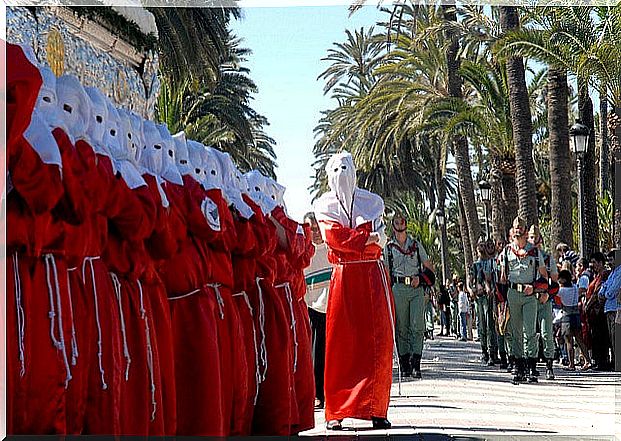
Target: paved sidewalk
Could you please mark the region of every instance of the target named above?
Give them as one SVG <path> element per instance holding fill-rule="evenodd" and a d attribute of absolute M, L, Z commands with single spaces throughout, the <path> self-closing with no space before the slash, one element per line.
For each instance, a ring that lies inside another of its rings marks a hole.
<path fill-rule="evenodd" d="M 555 363 L 555 380 L 546 382 L 544 364 L 538 365 L 542 376 L 537 384 L 511 385 L 511 374 L 496 367 L 483 366 L 479 361 L 480 345 L 475 342 L 459 342 L 453 338 L 436 336 L 434 340 L 425 342 L 422 367 L 423 379 L 406 382 L 401 385 L 401 395 L 395 378 L 388 417 L 394 426 L 391 430 L 372 431 L 370 421 L 344 420 L 345 430 L 338 432 L 326 431 L 323 411 L 316 412 L 316 428 L 302 435 L 333 435 L 365 436 L 408 435 L 407 439 L 437 439 L 437 435 L 448 435 L 460 438 L 469 437 L 491 439 L 614 439 L 615 432 L 621 440 L 621 375 L 617 373 L 591 372 L 585 373 L 567 371 Z"/>

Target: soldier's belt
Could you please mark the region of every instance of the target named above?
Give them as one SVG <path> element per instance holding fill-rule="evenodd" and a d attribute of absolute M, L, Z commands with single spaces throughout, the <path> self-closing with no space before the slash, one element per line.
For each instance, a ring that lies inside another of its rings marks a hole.
<path fill-rule="evenodd" d="M 406 277 L 393 277 L 393 283 L 398 284 L 400 284 L 411 285 L 413 278 L 413 277 L 408 276 Z"/>
<path fill-rule="evenodd" d="M 533 286 L 529 284 L 513 283 L 512 281 L 509 285 L 510 288 L 515 290 L 519 292 L 524 292 L 528 286 Z"/>

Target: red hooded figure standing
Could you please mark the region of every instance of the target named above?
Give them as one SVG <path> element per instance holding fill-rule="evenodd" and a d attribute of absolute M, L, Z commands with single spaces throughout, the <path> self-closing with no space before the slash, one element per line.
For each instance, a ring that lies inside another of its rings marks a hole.
<path fill-rule="evenodd" d="M 9 261 L 7 270 L 7 434 L 62 433 L 65 429 L 64 403 L 66 370 L 64 349 L 56 345 L 59 333 L 56 318 L 47 314 L 57 302 L 54 289 L 43 277 L 35 278 L 36 274 L 46 273 L 46 261 L 43 256 L 44 232 L 34 228 L 38 218 L 50 220 L 53 209 L 64 194 L 61 155 L 47 123 L 35 108 L 35 103 L 45 96 L 41 90 L 42 78 L 31 50 L 7 43 L 7 254 Z M 29 354 L 33 351 L 38 355 L 35 361 Z M 31 390 L 32 385 L 43 390 Z"/>
<path fill-rule="evenodd" d="M 380 258 L 386 239 L 382 217 L 384 209 L 384 202 L 379 196 L 357 187 L 355 169 L 352 156 L 346 152 L 332 155 L 327 164 L 326 169 L 330 191 L 321 196 L 315 203 L 315 213 L 329 250 L 327 259 L 335 265 L 330 286 L 330 296 L 327 309 L 325 377 L 325 411 L 328 430 L 340 430 L 343 418 L 354 418 L 372 420 L 374 428 L 390 428 L 390 422 L 386 419 L 390 396 L 394 342 L 394 305 L 385 267 Z"/>

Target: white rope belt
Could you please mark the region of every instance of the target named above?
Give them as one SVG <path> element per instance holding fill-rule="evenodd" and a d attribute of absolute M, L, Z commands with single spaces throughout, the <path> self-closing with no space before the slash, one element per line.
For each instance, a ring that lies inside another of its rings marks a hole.
<path fill-rule="evenodd" d="M 75 326 L 74 313 L 72 302 L 72 297 L 71 284 L 69 276 L 69 272 L 74 271 L 78 268 L 67 268 L 67 282 L 70 312 L 71 324 L 71 335 L 72 333 L 71 342 L 72 355 L 71 364 L 72 366 L 76 366 L 77 362 L 77 359 L 79 355 L 77 341 Z"/>
<path fill-rule="evenodd" d="M 267 353 L 266 341 L 265 328 L 265 308 L 263 296 L 263 291 L 260 282 L 264 278 L 257 277 L 255 280 L 258 289 L 259 309 L 259 321 L 261 337 L 260 352 L 260 356 L 261 362 L 263 366 L 263 371 L 261 375 L 261 382 L 265 381 L 267 373 L 268 366 Z"/>
<path fill-rule="evenodd" d="M 219 310 L 220 319 L 224 321 L 224 303 L 223 299 L 221 295 L 220 288 L 221 284 L 217 283 L 212 283 L 214 284 L 208 284 L 204 285 L 204 287 L 208 287 L 213 289 L 216 296 L 216 298 Z"/>
<path fill-rule="evenodd" d="M 369 260 L 363 260 L 349 261 L 339 262 L 335 264 L 338 265 L 345 265 L 352 264 L 371 263 L 377 263 L 382 261 L 378 259 L 371 259 Z"/>
<path fill-rule="evenodd" d="M 20 375 L 22 378 L 25 374 L 24 338 L 25 336 L 25 315 L 22 302 L 22 297 L 21 278 L 19 270 L 19 260 L 16 252 L 12 255 L 14 274 L 15 295 L 18 337 L 18 344 L 19 358 L 21 366 L 20 371 Z"/>
<path fill-rule="evenodd" d="M 131 363 L 131 358 L 128 347 L 125 324 L 124 316 L 122 306 L 121 295 L 121 291 L 122 287 L 117 275 L 111 271 L 110 274 L 113 284 L 119 308 L 120 319 L 123 342 L 124 356 L 126 360 L 125 381 L 128 381 L 129 370 Z"/>
<path fill-rule="evenodd" d="M 90 268 L 92 288 L 92 290 L 94 301 L 94 309 L 98 335 L 98 361 L 101 380 L 102 388 L 104 391 L 108 387 L 105 381 L 103 362 L 103 348 L 101 324 L 100 319 L 97 287 L 94 268 L 93 261 L 100 259 L 100 256 L 94 256 L 92 257 L 85 257 L 85 258 L 82 264 L 82 277 L 85 284 L 86 282 L 86 271 L 87 263 Z"/>
<path fill-rule="evenodd" d="M 200 292 L 201 292 L 202 288 L 198 288 L 188 293 L 178 296 L 168 297 L 168 299 L 169 301 L 182 299 L 196 294 Z"/>
<path fill-rule="evenodd" d="M 261 378 L 259 362 L 259 353 L 257 345 L 257 341 L 256 328 L 254 321 L 254 315 L 252 306 L 246 292 L 242 291 L 233 295 L 232 297 L 243 296 L 245 303 L 250 311 L 253 334 L 254 351 L 255 359 L 255 380 L 256 384 L 255 391 L 255 395 L 253 404 L 256 405 L 258 398 L 259 390 L 259 386 L 261 382 Z"/>
<path fill-rule="evenodd" d="M 169 301 L 178 300 L 189 297 L 196 294 L 200 293 L 204 288 L 212 288 L 216 296 L 217 304 L 218 304 L 219 312 L 220 319 L 224 319 L 224 303 L 223 299 L 221 295 L 220 288 L 221 284 L 217 283 L 212 284 L 206 284 L 202 287 L 194 290 L 188 293 L 177 296 L 169 297 L 168 298 Z"/>
<path fill-rule="evenodd" d="M 145 328 L 145 334 L 147 354 L 147 363 L 150 376 L 151 399 L 152 409 L 151 420 L 154 422 L 157 408 L 157 404 L 155 396 L 156 389 L 154 379 L 154 371 L 153 354 L 151 342 L 150 330 L 148 322 L 148 319 L 144 305 L 143 292 L 141 281 L 136 280 L 139 291 L 140 305 L 140 310 L 141 318 L 144 322 Z"/>
<path fill-rule="evenodd" d="M 66 371 L 65 388 L 67 388 L 69 382 L 72 378 L 69 363 L 66 352 L 63 329 L 61 297 L 56 264 L 54 255 L 50 253 L 43 255 L 46 268 L 46 279 L 48 287 L 48 291 L 50 306 L 50 310 L 48 314 L 50 321 L 50 337 L 56 349 L 62 351 L 63 359 Z M 57 338 L 55 334 L 55 318 L 57 318 L 59 330 L 59 337 Z M 54 288 L 53 290 L 51 279 L 52 273 L 54 278 Z M 54 291 L 55 289 L 56 305 L 54 303 Z M 57 308 L 58 314 L 56 312 Z"/>
<path fill-rule="evenodd" d="M 293 372 L 295 373 L 297 369 L 298 346 L 296 325 L 296 321 L 294 312 L 293 307 L 293 298 L 289 282 L 284 283 L 275 286 L 275 288 L 284 288 L 287 300 L 289 307 L 291 318 L 291 328 L 293 337 L 294 349 L 294 353 Z"/>

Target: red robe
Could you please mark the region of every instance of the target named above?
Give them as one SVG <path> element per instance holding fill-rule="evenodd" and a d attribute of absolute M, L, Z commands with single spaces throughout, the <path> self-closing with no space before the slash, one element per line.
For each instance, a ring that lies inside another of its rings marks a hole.
<path fill-rule="evenodd" d="M 7 434 L 62 433 L 65 425 L 62 401 L 64 390 L 65 368 L 57 350 L 50 343 L 49 319 L 46 311 L 42 315 L 36 315 L 37 325 L 32 321 L 37 308 L 29 307 L 28 303 L 40 303 L 44 308 L 47 303 L 47 285 L 35 284 L 32 270 L 45 264 L 40 258 L 45 231 L 36 231 L 34 227 L 37 217 L 49 218 L 49 213 L 63 195 L 63 186 L 59 166 L 43 163 L 37 153 L 23 137 L 23 133 L 30 123 L 30 118 L 41 84 L 41 78 L 37 69 L 27 60 L 19 46 L 7 44 L 7 168 L 10 174 L 13 188 L 7 195 L 7 279 L 6 322 L 7 408 Z M 48 365 L 35 365 L 29 354 L 29 347 L 39 338 L 40 354 Z M 30 389 L 30 385 L 38 385 L 32 379 L 33 375 L 46 382 L 47 389 L 39 391 Z M 45 295 L 34 296 L 35 291 Z M 42 328 L 48 323 L 47 332 Z"/>
<path fill-rule="evenodd" d="M 253 417 L 252 435 L 287 436 L 291 434 L 293 421 L 297 416 L 297 409 L 292 409 L 294 397 L 292 369 L 293 365 L 293 344 L 291 336 L 289 307 L 284 295 L 274 290 L 277 262 L 273 256 L 277 245 L 276 230 L 271 221 L 266 220 L 255 205 L 255 230 L 264 252 L 257 260 L 257 275 L 260 279 L 257 283 L 257 289 L 252 294 L 250 300 L 255 313 L 255 325 L 259 333 L 259 346 L 262 380 L 259 390 L 259 394 Z"/>
<path fill-rule="evenodd" d="M 221 240 L 202 243 L 207 246 L 202 248 L 205 260 L 209 262 L 212 269 L 210 284 L 218 284 L 218 289 L 212 288 L 214 294 L 221 297 L 221 315 L 217 321 L 220 352 L 223 416 L 225 424 L 225 435 L 230 435 L 233 430 L 240 431 L 237 419 L 244 416 L 244 408 L 247 403 L 247 392 L 250 387 L 247 383 L 248 373 L 248 362 L 244 345 L 245 341 L 237 342 L 237 336 L 243 335 L 243 329 L 238 308 L 233 300 L 234 277 L 231 253 L 238 243 L 234 221 L 230 210 L 219 189 L 211 189 L 205 193 L 218 207 Z"/>
<path fill-rule="evenodd" d="M 238 341 L 243 341 L 238 350 L 244 350 L 244 357 L 247 367 L 244 378 L 240 375 L 234 385 L 233 416 L 233 424 L 231 428 L 231 436 L 250 436 L 255 402 L 258 395 L 260 368 L 258 355 L 257 329 L 254 324 L 254 317 L 257 312 L 252 307 L 248 293 L 256 292 L 256 258 L 260 253 L 260 248 L 253 226 L 253 219 L 249 220 L 236 216 L 234 222 L 237 239 L 236 244 L 232 251 L 234 283 L 233 292 L 233 301 L 240 319 L 240 337 Z"/>
<path fill-rule="evenodd" d="M 148 435 L 150 424 L 157 414 L 157 404 L 153 386 L 157 372 L 150 362 L 150 357 L 156 357 L 152 339 L 153 319 L 148 286 L 144 286 L 141 280 L 145 274 L 149 264 L 149 258 L 144 245 L 144 240 L 152 234 L 157 217 L 157 211 L 160 200 L 156 200 L 147 186 L 142 186 L 131 190 L 138 202 L 131 208 L 136 216 L 142 216 L 142 222 L 132 236 L 122 235 L 111 225 L 108 240 L 103 257 L 111 273 L 116 298 L 119 305 L 119 314 L 121 322 L 121 336 L 123 347 L 123 357 L 119 363 L 122 369 L 120 416 L 121 433 L 125 435 Z"/>
<path fill-rule="evenodd" d="M 53 134 L 60 151 L 63 165 L 62 188 L 53 185 L 57 182 L 53 177 L 57 168 L 38 163 L 41 169 L 32 169 L 30 176 L 21 176 L 22 168 L 37 164 L 36 157 L 30 157 L 30 147 L 24 143 L 19 152 L 10 152 L 9 157 L 20 161 L 8 166 L 15 179 L 15 188 L 8 196 L 8 250 L 13 252 L 13 264 L 8 276 L 14 283 L 7 288 L 15 293 L 15 303 L 9 302 L 8 307 L 20 314 L 19 323 L 13 322 L 17 328 L 19 352 L 24 361 L 24 368 L 19 367 L 19 384 L 11 383 L 17 378 L 12 368 L 16 365 L 8 364 L 9 387 L 16 385 L 15 400 L 9 399 L 9 406 L 13 406 L 15 418 L 11 423 L 13 433 L 66 433 L 66 407 L 67 389 L 71 380 L 72 336 L 73 321 L 65 255 L 65 222 L 80 224 L 84 218 L 84 198 L 79 185 L 79 169 L 74 147 L 61 129 L 54 129 Z M 27 197 L 41 191 L 48 193 L 49 201 L 58 201 L 51 211 L 37 213 L 31 210 L 20 192 Z M 46 186 L 46 176 L 51 177 L 50 185 Z M 9 334 L 9 345 L 14 342 Z M 36 183 L 40 185 L 38 189 L 32 186 Z M 9 346 L 8 350 L 14 353 L 14 349 Z"/>
<path fill-rule="evenodd" d="M 156 220 L 152 234 L 145 242 L 146 247 L 151 259 L 147 259 L 147 266 L 141 280 L 143 288 L 148 295 L 151 308 L 152 322 L 148 323 L 153 354 L 156 413 L 149 426 L 149 435 L 176 435 L 176 401 L 172 325 L 167 293 L 165 286 L 159 276 L 156 268 L 164 261 L 174 256 L 177 250 L 175 234 L 171 231 L 171 207 L 165 208 L 161 203 L 161 198 L 155 177 L 146 173 L 143 177 L 147 183 L 153 199 L 158 202 Z M 175 184 L 164 183 L 166 188 Z"/>
<path fill-rule="evenodd" d="M 354 229 L 344 227 L 336 222 L 322 221 L 327 227 L 325 233 L 326 242 L 329 248 L 328 260 L 335 265 L 330 285 L 330 296 L 327 309 L 325 379 L 325 408 L 326 420 L 353 418 L 369 420 L 373 417 L 386 417 L 390 398 L 392 371 L 394 306 L 385 268 L 380 260 L 381 248 L 377 245 L 364 246 L 371 231 L 371 222 L 366 223 Z"/>
<path fill-rule="evenodd" d="M 288 283 L 291 300 L 289 306 L 295 325 L 295 331 L 292 336 L 294 340 L 294 361 L 293 378 L 295 394 L 295 405 L 298 415 L 292 431 L 294 433 L 314 428 L 314 404 L 315 392 L 311 347 L 310 323 L 307 310 L 299 302 L 304 296 L 306 290 L 303 272 L 304 268 L 308 266 L 314 252 L 314 247 L 309 247 L 305 236 L 297 232 L 301 225 L 287 217 L 281 206 L 273 210 L 272 215 L 284 228 L 288 244 L 288 248 L 277 253 L 283 273 L 281 283 Z"/>
<path fill-rule="evenodd" d="M 169 299 L 173 335 L 175 382 L 177 401 L 177 434 L 184 436 L 222 436 L 226 433 L 223 415 L 222 390 L 219 354 L 221 350 L 218 339 L 217 321 L 219 317 L 219 307 L 212 288 L 205 286 L 211 278 L 211 267 L 199 251 L 204 241 L 217 241 L 221 233 L 211 229 L 200 209 L 200 204 L 205 196 L 205 190 L 190 176 L 183 176 L 184 186 L 167 185 L 167 194 L 171 204 L 170 230 L 176 235 L 177 251 L 173 257 L 160 264 L 159 271 L 166 288 Z"/>

